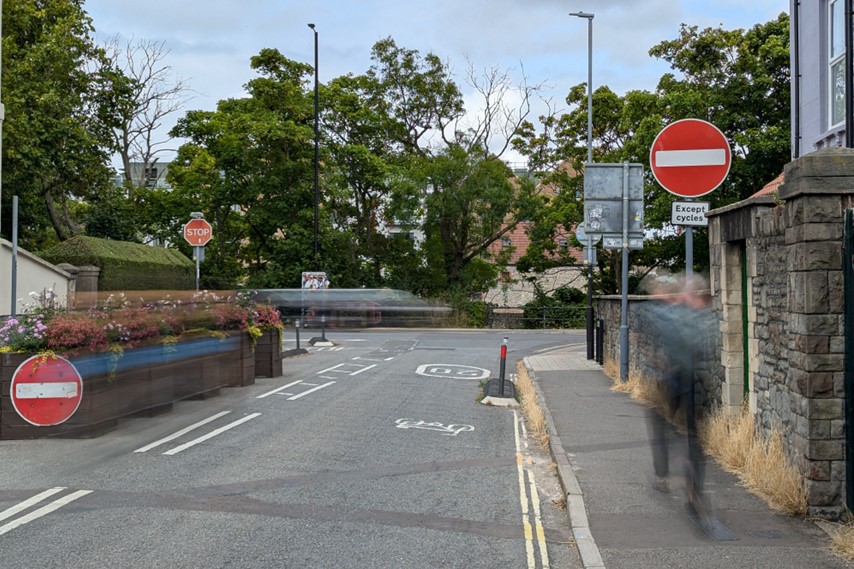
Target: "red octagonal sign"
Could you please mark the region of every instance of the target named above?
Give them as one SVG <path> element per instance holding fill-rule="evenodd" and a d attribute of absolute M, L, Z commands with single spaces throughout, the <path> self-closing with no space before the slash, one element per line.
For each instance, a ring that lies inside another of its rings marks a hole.
<path fill-rule="evenodd" d="M 67 360 L 61 357 L 33 356 L 22 363 L 15 372 L 12 378 L 10 388 L 11 401 L 14 409 L 25 421 L 36 426 L 50 426 L 63 423 L 73 415 L 79 406 L 82 398 L 82 380 L 76 368 Z"/>
<path fill-rule="evenodd" d="M 193 246 L 204 246 L 212 239 L 212 226 L 204 219 L 197 218 L 189 221 L 184 227 L 183 234 L 185 239 Z"/>
<path fill-rule="evenodd" d="M 731 153 L 728 141 L 721 131 L 710 123 L 697 119 L 683 119 L 667 126 L 656 137 L 650 150 L 650 163 L 653 174 L 662 187 L 675 195 L 688 198 L 697 197 L 710 193 L 722 183 L 728 174 L 731 163 Z"/>

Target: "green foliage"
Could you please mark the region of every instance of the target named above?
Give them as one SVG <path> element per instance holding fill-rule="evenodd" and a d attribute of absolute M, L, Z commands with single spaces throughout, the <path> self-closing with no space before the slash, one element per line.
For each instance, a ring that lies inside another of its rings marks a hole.
<path fill-rule="evenodd" d="M 21 1 L 3 3 L 2 72 L 3 100 L 6 112 L 3 128 L 3 145 L 2 230 L 7 238 L 11 229 L 11 196 L 19 196 L 19 242 L 24 247 L 34 251 L 49 245 L 52 240 L 63 240 L 79 232 L 79 220 L 75 219 L 72 204 L 77 200 L 96 201 L 101 191 L 110 185 L 111 170 L 108 165 L 111 148 L 110 130 L 116 119 L 115 74 L 93 40 L 91 23 L 80 0 L 44 0 L 39 2 Z"/>
<path fill-rule="evenodd" d="M 541 290 L 537 290 L 535 299 L 525 305 L 523 319 L 525 328 L 566 328 L 577 329 L 586 327 L 586 293 L 566 286 L 558 289 L 550 296 L 545 295 Z"/>
<path fill-rule="evenodd" d="M 101 271 L 99 277 L 99 290 L 109 291 L 120 290 L 178 290 L 195 288 L 195 264 L 177 250 L 145 246 L 140 244 L 116 241 L 84 236 L 78 236 L 57 245 L 40 255 L 46 260 L 53 263 L 69 263 L 76 266 L 91 265 L 99 267 Z"/>
<path fill-rule="evenodd" d="M 643 251 L 630 253 L 630 264 L 649 270 L 658 266 L 674 269 L 684 268 L 684 236 L 669 225 L 671 204 L 677 198 L 657 185 L 649 170 L 649 150 L 655 137 L 665 125 L 684 118 L 699 118 L 715 124 L 732 143 L 733 158 L 731 170 L 723 185 L 702 199 L 710 201 L 714 209 L 749 197 L 781 172 L 790 157 L 789 19 L 785 13 L 778 18 L 747 30 L 703 29 L 683 25 L 676 39 L 659 43 L 649 53 L 669 63 L 674 71 L 663 76 L 654 92 L 630 91 L 621 97 L 602 85 L 593 93 L 593 161 L 604 163 L 635 162 L 645 165 L 645 225 L 654 235 L 645 242 Z M 543 116 L 539 128 L 527 122 L 513 141 L 517 150 L 528 156 L 536 170 L 553 176 L 562 162 L 580 171 L 586 159 L 586 131 L 587 113 L 586 84 L 574 86 L 566 97 L 571 110 L 560 116 Z M 526 270 L 541 270 L 549 266 L 548 242 L 559 223 L 568 228 L 581 220 L 579 208 L 559 192 L 544 216 L 535 220 L 532 245 L 520 266 Z M 619 252 L 607 252 L 598 256 L 604 277 L 600 289 L 607 293 L 619 290 Z M 695 230 L 695 270 L 708 270 L 705 229 Z M 644 275 L 632 275 L 638 281 Z"/>
<path fill-rule="evenodd" d="M 486 327 L 487 323 L 488 309 L 487 303 L 480 301 L 470 301 L 464 304 L 464 307 L 468 327 L 479 328 Z"/>

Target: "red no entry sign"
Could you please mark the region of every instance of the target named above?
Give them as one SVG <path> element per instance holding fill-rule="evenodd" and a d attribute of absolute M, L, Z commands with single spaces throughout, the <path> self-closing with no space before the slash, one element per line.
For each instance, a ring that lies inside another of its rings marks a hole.
<path fill-rule="evenodd" d="M 22 363 L 14 373 L 11 383 L 11 399 L 14 410 L 26 421 L 34 426 L 49 426 L 63 423 L 75 413 L 82 399 L 82 380 L 76 368 L 66 359 L 58 357 L 33 356 Z"/>
<path fill-rule="evenodd" d="M 650 165 L 654 176 L 664 189 L 678 196 L 689 198 L 702 196 L 716 189 L 725 179 L 729 171 L 731 163 L 731 153 L 728 141 L 721 131 L 710 123 L 697 119 L 683 119 L 667 126 L 656 137 L 650 150 Z"/>
<path fill-rule="evenodd" d="M 184 226 L 183 233 L 185 239 L 193 246 L 204 246 L 212 239 L 212 226 L 204 219 L 197 218 L 191 220 Z"/>

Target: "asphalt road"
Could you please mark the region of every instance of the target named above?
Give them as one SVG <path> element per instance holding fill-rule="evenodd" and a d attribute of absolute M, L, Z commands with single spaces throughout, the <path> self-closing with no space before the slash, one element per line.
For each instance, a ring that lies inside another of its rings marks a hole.
<path fill-rule="evenodd" d="M 231 568 L 308 567 L 470 568 L 579 567 L 555 474 L 546 453 L 528 438 L 520 412 L 477 403 L 481 382 L 498 374 L 501 337 L 509 336 L 508 375 L 522 357 L 583 340 L 581 333 L 499 332 L 398 330 L 328 332 L 334 347 L 310 348 L 311 354 L 285 360 L 284 377 L 258 380 L 253 387 L 225 390 L 217 398 L 177 403 L 171 412 L 157 417 L 128 419 L 111 433 L 89 440 L 56 439 L 0 442 L 0 568 L 35 568 L 227 567 Z"/>

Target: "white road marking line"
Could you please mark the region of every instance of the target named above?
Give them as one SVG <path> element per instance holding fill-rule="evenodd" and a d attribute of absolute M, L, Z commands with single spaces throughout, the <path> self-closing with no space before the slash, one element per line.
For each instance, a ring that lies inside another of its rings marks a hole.
<path fill-rule="evenodd" d="M 301 383 L 301 379 L 275 389 L 269 392 L 260 395 L 255 398 L 265 398 L 269 396 L 277 393 L 294 385 Z"/>
<path fill-rule="evenodd" d="M 210 439 L 226 431 L 231 429 L 256 417 L 261 415 L 261 413 L 253 413 L 238 420 L 217 429 L 211 432 L 163 453 L 165 455 L 174 455 L 200 443 Z"/>
<path fill-rule="evenodd" d="M 35 504 L 36 504 L 53 495 L 66 489 L 66 487 L 54 487 L 54 488 L 44 491 L 18 504 L 7 509 L 0 513 L 0 521 L 11 517 Z"/>
<path fill-rule="evenodd" d="M 721 166 L 726 164 L 726 151 L 722 148 L 715 149 L 698 149 L 659 151 L 655 151 L 655 158 L 656 166 L 661 167 L 708 166 Z"/>
<path fill-rule="evenodd" d="M 342 363 L 331 367 L 317 372 L 317 375 L 331 371 L 336 369 L 346 364 Z"/>
<path fill-rule="evenodd" d="M 374 367 L 378 364 L 372 364 L 362 369 L 349 374 L 349 375 L 354 376 L 370 369 Z"/>
<path fill-rule="evenodd" d="M 536 536 L 540 553 L 542 569 L 549 569 L 549 561 L 547 548 L 542 521 L 539 494 L 533 473 L 528 469 L 528 479 L 531 493 L 532 503 L 534 514 Z"/>
<path fill-rule="evenodd" d="M 529 505 L 525 485 L 522 454 L 519 433 L 519 420 L 518 413 L 514 410 L 513 414 L 514 418 L 514 435 L 516 451 L 517 467 L 517 474 L 519 489 L 519 496 L 522 513 L 522 519 L 525 541 L 526 555 L 529 569 L 535 569 L 536 565 L 534 554 L 533 535 L 528 515 Z"/>
<path fill-rule="evenodd" d="M 335 381 L 331 381 L 321 385 L 294 396 L 287 399 L 290 401 L 295 400 L 300 398 L 311 393 L 319 390 L 335 383 Z"/>
<path fill-rule="evenodd" d="M 0 536 L 20 526 L 30 522 L 54 511 L 92 492 L 91 490 L 80 490 L 70 494 L 36 510 L 24 516 L 6 524 L 0 527 Z"/>
<path fill-rule="evenodd" d="M 178 431 L 164 438 L 149 444 L 134 451 L 136 453 L 143 453 L 156 447 L 180 437 L 193 430 L 232 412 L 230 411 L 223 411 Z"/>
<path fill-rule="evenodd" d="M 336 378 L 333 376 L 319 376 L 323 379 L 327 379 L 332 380 Z"/>

